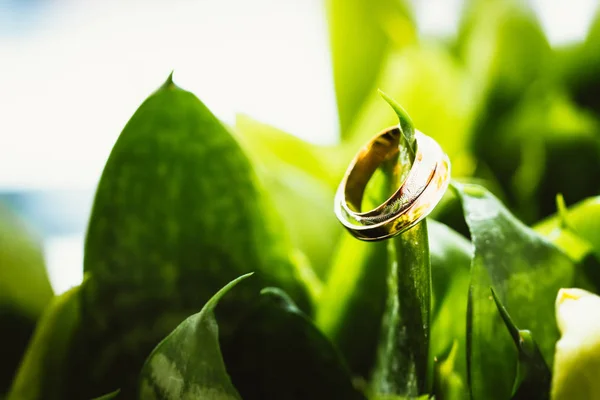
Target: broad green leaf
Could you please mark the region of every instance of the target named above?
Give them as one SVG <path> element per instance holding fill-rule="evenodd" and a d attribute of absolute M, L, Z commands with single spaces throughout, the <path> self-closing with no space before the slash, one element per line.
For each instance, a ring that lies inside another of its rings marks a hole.
<path fill-rule="evenodd" d="M 200 312 L 187 318 L 154 349 L 144 364 L 140 378 L 139 399 L 173 400 L 186 399 L 227 400 L 241 400 L 239 393 L 232 384 L 222 357 L 219 342 L 219 328 L 214 312 L 219 301 L 238 283 L 252 274 L 246 274 L 230 282 L 212 297 L 205 305 Z"/>
<path fill-rule="evenodd" d="M 367 380 L 374 367 L 387 294 L 388 256 L 387 244 L 383 242 L 367 243 L 359 241 L 345 231 L 336 250 L 328 279 L 325 284 L 316 315 L 316 324 L 341 351 L 353 373 Z M 362 208 L 373 209 L 387 198 L 390 189 L 389 179 L 379 168 L 369 181 L 364 196 Z"/>
<path fill-rule="evenodd" d="M 369 243 L 359 241 L 345 232 L 336 251 L 329 278 L 325 283 L 323 292 L 316 312 L 316 324 L 341 351 L 353 373 L 368 378 L 374 364 L 386 299 L 387 249 L 386 243 L 382 242 Z"/>
<path fill-rule="evenodd" d="M 493 289 L 490 290 L 497 308 L 509 332 L 518 352 L 518 358 L 516 378 L 514 383 L 513 390 L 512 399 L 541 399 L 549 399 L 550 389 L 551 373 L 530 331 L 518 328 L 512 320 L 506 309 L 501 303 Z"/>
<path fill-rule="evenodd" d="M 276 285 L 285 289 L 304 310 L 309 307 L 308 295 L 298 276 L 289 239 L 257 178 L 252 165 L 234 138 L 196 96 L 178 87 L 170 79 L 143 103 L 128 122 L 111 152 L 98 186 L 85 243 L 84 268 L 93 278 L 83 289 L 83 317 L 85 330 L 80 348 L 73 352 L 78 359 L 73 365 L 74 384 L 70 396 L 76 398 L 96 396 L 121 387 L 123 397 L 131 398 L 137 384 L 137 374 L 145 358 L 161 339 L 187 317 L 198 310 L 219 289 L 241 274 L 256 270 L 256 277 L 224 302 L 223 307 L 231 309 L 243 308 L 248 297 L 266 285 Z"/>
<path fill-rule="evenodd" d="M 456 386 L 460 383 L 452 383 L 453 381 L 460 382 L 465 386 L 467 381 L 466 354 L 466 320 L 469 284 L 470 278 L 470 265 L 473 252 L 471 243 L 465 238 L 448 227 L 432 219 L 428 219 L 429 243 L 431 262 L 432 288 L 432 322 L 430 346 L 430 354 L 440 360 L 437 367 L 442 369 L 442 388 L 438 388 L 437 396 L 453 399 L 457 391 Z M 438 391 L 445 388 L 442 394 Z"/>
<path fill-rule="evenodd" d="M 468 314 L 467 338 L 469 382 L 473 399 L 505 399 L 510 396 L 515 376 L 515 364 L 517 360 L 517 352 L 497 310 L 489 290 L 493 288 L 517 325 L 527 326 L 536 340 L 547 364 L 552 365 L 555 344 L 558 337 L 558 331 L 553 319 L 555 295 L 559 288 L 569 286 L 573 279 L 574 266 L 571 260 L 544 238 L 517 220 L 494 196 L 478 185 L 453 183 L 462 202 L 466 221 L 469 226 L 474 247 L 474 255 L 471 268 L 471 281 Z"/>
<path fill-rule="evenodd" d="M 351 124 L 368 94 L 376 88 L 374 85 L 388 50 L 393 45 L 400 46 L 414 40 L 415 29 L 410 19 L 407 6 L 403 0 L 378 0 L 374 1 L 362 0 L 327 0 L 326 4 L 328 17 L 334 80 L 342 138 L 347 137 Z"/>
<path fill-rule="evenodd" d="M 272 127 L 258 122 L 244 116 L 237 116 L 236 129 L 241 141 L 249 150 L 249 154 L 270 195 L 290 234 L 292 244 L 306 255 L 319 277 L 324 279 L 329 269 L 334 247 L 331 243 L 337 241 L 342 229 L 331 211 L 331 205 L 337 184 L 343 171 L 333 164 L 340 164 L 336 159 L 339 151 L 333 148 L 317 147 Z"/>
<path fill-rule="evenodd" d="M 244 400 L 272 400 L 287 399 L 291 400 L 318 399 L 328 400 L 337 398 L 352 400 L 364 399 L 364 396 L 353 387 L 351 374 L 330 342 L 315 326 L 306 315 L 302 313 L 285 293 L 275 288 L 267 288 L 262 291 L 256 307 L 238 326 L 234 334 L 227 340 L 222 341 L 223 356 L 233 383 Z"/>
<path fill-rule="evenodd" d="M 543 31 L 534 13 L 526 2 L 514 0 L 486 1 L 474 0 L 468 7 L 460 45 L 460 54 L 466 66 L 466 70 L 471 79 L 472 90 L 471 97 L 475 105 L 475 113 L 477 117 L 473 126 L 473 149 L 479 163 L 487 165 L 499 179 L 503 189 L 512 195 L 513 175 L 522 175 L 521 179 L 532 179 L 525 185 L 519 185 L 519 188 L 536 189 L 536 169 L 541 161 L 537 158 L 544 148 L 537 145 L 538 133 L 527 132 L 516 140 L 509 140 L 504 137 L 512 131 L 500 128 L 514 111 L 520 107 L 522 98 L 535 88 L 548 86 L 548 82 L 543 82 L 544 69 L 548 62 L 551 52 Z M 535 213 L 531 215 L 524 214 L 529 222 L 536 220 L 535 209 L 531 210 L 517 210 L 522 217 L 524 212 Z M 518 171 L 520 158 L 525 158 L 525 169 Z M 529 206 L 526 200 L 521 200 L 519 206 L 524 207 Z M 542 121 L 547 114 L 537 120 Z M 513 150 L 507 151 L 507 146 Z"/>
<path fill-rule="evenodd" d="M 0 203 L 0 325 L 2 329 L 2 341 L 0 348 L 0 396 L 7 391 L 29 340 L 34 330 L 36 321 L 53 296 L 53 292 L 46 273 L 42 251 L 41 242 L 30 226 L 5 205 Z"/>
<path fill-rule="evenodd" d="M 59 296 L 54 298 L 42 315 L 37 325 L 35 332 L 20 366 L 7 399 L 12 400 L 48 400 L 64 398 L 63 385 L 70 383 L 67 377 L 67 369 L 69 349 L 72 346 L 76 331 L 80 328 L 80 287 L 75 287 Z"/>

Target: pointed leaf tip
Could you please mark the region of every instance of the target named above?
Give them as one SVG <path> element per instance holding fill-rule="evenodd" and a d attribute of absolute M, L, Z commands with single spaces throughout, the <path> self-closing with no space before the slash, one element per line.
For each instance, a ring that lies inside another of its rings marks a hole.
<path fill-rule="evenodd" d="M 400 129 L 405 137 L 410 147 L 414 150 L 415 139 L 414 138 L 414 125 L 412 120 L 409 115 L 400 104 L 393 99 L 380 89 L 377 90 L 381 96 L 393 109 L 397 115 L 399 119 L 399 123 Z"/>
<path fill-rule="evenodd" d="M 514 323 L 511 318 L 506 309 L 498 297 L 493 287 L 490 287 L 493 299 L 502 319 L 506 326 L 513 340 L 518 347 L 520 338 L 519 334 L 519 330 Z"/>
<path fill-rule="evenodd" d="M 566 204 L 563 196 L 561 192 L 556 195 L 556 203 L 557 211 L 559 218 L 559 222 L 561 229 L 566 229 L 570 228 L 568 220 L 568 212 Z"/>
<path fill-rule="evenodd" d="M 173 81 L 173 76 L 174 70 L 172 70 L 164 83 L 161 87 L 161 89 L 171 89 L 176 88 L 176 86 Z"/>

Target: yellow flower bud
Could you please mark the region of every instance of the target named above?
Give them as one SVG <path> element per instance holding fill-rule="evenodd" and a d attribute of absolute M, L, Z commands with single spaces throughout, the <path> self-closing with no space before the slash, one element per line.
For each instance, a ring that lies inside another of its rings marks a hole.
<path fill-rule="evenodd" d="M 600 297 L 582 289 L 570 288 L 572 289 L 560 289 L 556 301 L 556 315 L 558 326 L 562 335 L 556 346 L 552 387 L 552 400 L 600 399 Z"/>

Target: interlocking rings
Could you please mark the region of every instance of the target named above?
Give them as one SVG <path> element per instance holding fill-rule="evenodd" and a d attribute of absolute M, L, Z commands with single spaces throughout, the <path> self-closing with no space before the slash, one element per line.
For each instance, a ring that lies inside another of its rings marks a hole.
<path fill-rule="evenodd" d="M 415 132 L 416 150 L 413 164 L 406 178 L 395 192 L 384 203 L 369 211 L 361 212 L 361 205 L 367 183 L 378 167 L 386 161 L 396 159 L 400 151 L 400 139 L 402 134 L 398 125 L 384 130 L 377 135 L 355 156 L 339 186 L 335 199 L 334 207 L 337 218 L 355 237 L 367 241 L 382 240 L 399 234 L 409 229 L 427 216 L 439 202 L 447 188 L 450 178 L 450 162 L 448 157 L 434 139 L 418 131 Z"/>

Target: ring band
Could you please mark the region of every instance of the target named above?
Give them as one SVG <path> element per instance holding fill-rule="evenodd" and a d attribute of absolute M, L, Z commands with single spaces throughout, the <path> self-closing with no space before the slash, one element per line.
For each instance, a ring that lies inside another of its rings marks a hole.
<path fill-rule="evenodd" d="M 386 161 L 396 159 L 400 151 L 400 140 L 402 133 L 397 125 L 383 130 L 362 148 L 351 163 L 336 192 L 334 209 L 337 217 L 350 233 L 361 240 L 370 241 L 382 240 L 399 234 L 411 228 L 427 216 L 439 202 L 447 188 L 450 178 L 450 162 L 448 157 L 434 139 L 418 131 L 415 132 L 416 152 L 413 164 L 406 178 L 395 192 L 385 202 L 371 210 L 361 213 L 361 205 L 367 183 L 379 166 Z"/>

